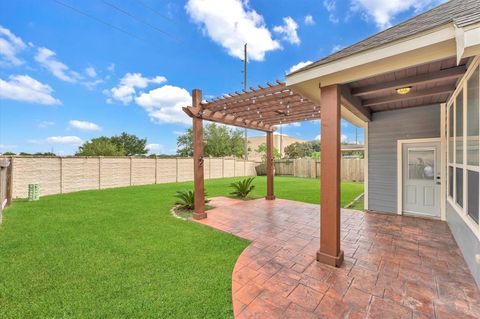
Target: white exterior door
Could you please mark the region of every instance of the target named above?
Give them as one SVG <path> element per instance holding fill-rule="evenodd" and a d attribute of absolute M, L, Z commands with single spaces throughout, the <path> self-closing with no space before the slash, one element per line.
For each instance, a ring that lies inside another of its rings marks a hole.
<path fill-rule="evenodd" d="M 440 217 L 441 175 L 440 142 L 430 142 L 426 143 L 409 143 L 403 145 L 402 153 L 403 173 L 402 171 L 403 187 L 403 212 L 433 217 Z"/>

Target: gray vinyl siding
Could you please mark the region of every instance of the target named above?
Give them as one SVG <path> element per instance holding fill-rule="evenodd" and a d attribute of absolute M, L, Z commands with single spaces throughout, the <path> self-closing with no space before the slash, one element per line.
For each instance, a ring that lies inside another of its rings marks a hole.
<path fill-rule="evenodd" d="M 465 260 L 478 286 L 480 287 L 480 266 L 476 263 L 475 259 L 475 255 L 480 253 L 480 242 L 478 239 L 468 226 L 458 214 L 452 206 L 447 202 L 447 207 L 446 212 L 447 222 L 452 233 L 459 247 L 463 254 Z"/>
<path fill-rule="evenodd" d="M 397 209 L 397 141 L 404 139 L 429 138 L 440 137 L 440 105 L 431 105 L 429 106 L 421 107 L 392 111 L 374 113 L 368 129 L 368 182 L 369 210 L 391 213 L 396 213 Z"/>

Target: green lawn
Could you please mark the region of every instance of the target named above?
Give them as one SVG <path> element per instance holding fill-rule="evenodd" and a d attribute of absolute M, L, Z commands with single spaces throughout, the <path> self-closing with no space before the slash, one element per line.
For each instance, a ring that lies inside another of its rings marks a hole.
<path fill-rule="evenodd" d="M 246 241 L 192 222 L 172 218 L 169 211 L 174 201 L 173 194 L 178 190 L 191 188 L 193 183 L 178 183 L 121 188 L 98 191 L 89 191 L 44 197 L 38 202 L 17 201 L 4 212 L 4 220 L 0 228 L 0 318 L 232 318 L 232 310 L 230 290 L 232 269 L 239 254 L 248 245 Z M 319 181 L 312 179 L 277 177 L 275 184 L 277 197 L 315 203 L 319 202 Z M 228 185 L 237 178 L 205 181 L 209 196 L 228 195 Z M 363 192 L 363 184 L 345 183 L 342 188 L 342 206 Z M 265 178 L 259 176 L 256 180 L 255 196 L 263 196 L 266 188 Z"/>

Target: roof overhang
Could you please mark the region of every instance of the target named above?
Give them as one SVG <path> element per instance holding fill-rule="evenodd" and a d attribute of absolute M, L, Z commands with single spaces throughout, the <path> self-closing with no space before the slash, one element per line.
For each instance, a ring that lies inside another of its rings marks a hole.
<path fill-rule="evenodd" d="M 319 90 L 317 88 L 334 84 L 343 84 L 366 78 L 388 72 L 454 56 L 456 55 L 455 29 L 452 23 L 408 38 L 384 45 L 380 47 L 362 52 L 309 69 L 291 74 L 286 76 L 286 85 L 290 86 L 301 94 L 318 103 L 320 99 L 320 95 L 311 93 Z"/>
<path fill-rule="evenodd" d="M 461 28 L 455 26 L 456 45 L 457 53 L 456 51 L 457 59 L 457 63 L 463 58 L 480 55 L 480 23 L 476 24 Z"/>
<path fill-rule="evenodd" d="M 414 66 L 456 57 L 458 64 L 463 58 L 480 55 L 480 24 L 471 25 L 460 28 L 451 23 L 396 41 L 323 64 L 295 72 L 286 76 L 286 85 L 315 103 L 320 103 L 321 93 L 321 87 L 336 84 L 345 84 L 404 69 Z M 349 108 L 347 104 L 342 103 L 342 117 L 357 125 L 364 126 L 365 120 L 356 112 L 351 112 L 356 108 Z"/>

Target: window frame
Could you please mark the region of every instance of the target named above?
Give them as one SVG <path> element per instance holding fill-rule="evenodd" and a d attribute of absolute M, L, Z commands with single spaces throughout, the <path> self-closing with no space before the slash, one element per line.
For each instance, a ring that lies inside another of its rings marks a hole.
<path fill-rule="evenodd" d="M 480 58 L 476 57 L 459 83 L 457 87 L 447 102 L 446 115 L 446 124 L 447 154 L 446 195 L 447 201 L 480 240 L 480 221 L 478 225 L 468 213 L 468 170 L 480 173 L 480 165 L 477 166 L 468 164 L 468 152 L 467 148 L 468 144 L 468 82 L 476 70 L 480 69 Z M 463 135 L 462 144 L 463 147 L 462 152 L 463 157 L 461 165 L 456 162 L 457 140 L 457 109 L 456 101 L 459 93 L 463 94 L 462 130 Z M 457 204 L 456 168 L 462 169 L 463 177 L 463 207 Z M 451 197 L 448 191 L 450 187 L 449 167 L 452 167 L 453 172 L 452 180 L 453 192 Z M 451 113 L 453 116 L 453 129 L 450 128 L 450 120 Z M 449 144 L 451 139 L 453 139 L 452 145 Z M 451 131 L 454 136 L 449 136 Z M 480 111 L 479 113 L 479 124 L 480 122 Z M 480 144 L 480 133 L 479 135 L 479 146 Z M 479 153 L 479 163 L 480 161 L 480 151 Z M 479 212 L 480 210 L 480 200 L 479 202 Z M 480 180 L 479 182 L 479 190 L 480 188 Z"/>

